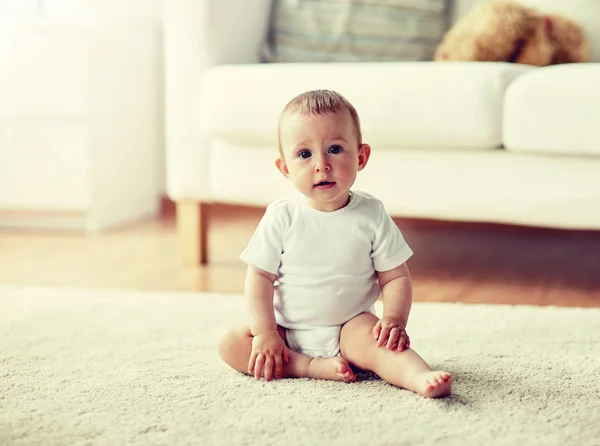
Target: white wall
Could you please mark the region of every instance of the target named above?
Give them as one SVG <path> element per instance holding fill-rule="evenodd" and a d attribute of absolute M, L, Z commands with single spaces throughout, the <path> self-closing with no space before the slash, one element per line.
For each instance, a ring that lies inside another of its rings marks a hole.
<path fill-rule="evenodd" d="M 0 0 L 0 16 L 27 14 L 38 12 L 43 13 L 57 13 L 76 16 L 89 14 L 101 17 L 136 18 L 154 20 L 160 22 L 162 15 L 162 0 Z"/>
<path fill-rule="evenodd" d="M 83 15 L 92 14 L 97 17 L 124 18 L 136 18 L 156 21 L 160 23 L 162 14 L 162 0 L 39 0 L 42 4 L 42 8 L 48 12 L 55 13 L 77 15 Z"/>
<path fill-rule="evenodd" d="M 21 14 L 25 14 L 34 11 L 38 8 L 40 0 L 0 0 L 0 18 L 10 15 Z"/>
<path fill-rule="evenodd" d="M 68 17 L 74 18 L 81 17 L 92 17 L 102 19 L 137 19 L 152 22 L 162 27 L 162 6 L 163 0 L 0 0 L 0 19 L 13 16 L 36 15 Z M 166 178 L 164 143 L 164 132 L 160 145 L 159 162 L 161 171 L 160 176 L 161 180 L 160 184 L 162 193 L 166 193 Z M 161 81 L 161 89 L 163 84 Z"/>

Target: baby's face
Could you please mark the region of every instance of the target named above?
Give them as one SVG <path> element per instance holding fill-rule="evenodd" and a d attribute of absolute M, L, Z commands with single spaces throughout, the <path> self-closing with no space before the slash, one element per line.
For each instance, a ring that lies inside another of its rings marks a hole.
<path fill-rule="evenodd" d="M 357 172 L 366 166 L 370 153 L 370 147 L 365 144 L 359 147 L 356 130 L 349 111 L 345 110 L 343 112 L 318 115 L 305 115 L 297 113 L 288 114 L 283 117 L 280 124 L 280 142 L 284 158 L 277 159 L 277 166 L 284 175 L 291 180 L 299 191 L 306 196 L 310 205 L 316 209 L 323 211 L 333 211 L 343 207 L 349 202 L 349 191 L 355 181 Z"/>

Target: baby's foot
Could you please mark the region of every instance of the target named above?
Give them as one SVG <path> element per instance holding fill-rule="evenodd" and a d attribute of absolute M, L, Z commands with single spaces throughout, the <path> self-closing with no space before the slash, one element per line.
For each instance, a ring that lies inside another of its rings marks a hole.
<path fill-rule="evenodd" d="M 308 370 L 308 377 L 318 379 L 334 380 L 348 382 L 352 382 L 356 380 L 356 377 L 346 359 L 340 356 L 338 356 L 331 358 L 324 358 L 318 357 L 311 360 Z"/>
<path fill-rule="evenodd" d="M 425 373 L 418 378 L 417 391 L 419 394 L 427 398 L 433 398 L 447 396 L 451 394 L 452 377 L 449 373 L 442 371 L 431 371 Z"/>

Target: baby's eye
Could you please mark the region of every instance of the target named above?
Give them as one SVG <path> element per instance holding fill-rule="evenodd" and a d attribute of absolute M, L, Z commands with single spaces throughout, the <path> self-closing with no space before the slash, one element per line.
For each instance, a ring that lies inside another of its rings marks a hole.
<path fill-rule="evenodd" d="M 337 145 L 333 145 L 328 149 L 328 153 L 333 154 L 338 154 L 342 152 L 343 150 L 343 148 L 341 146 Z"/>
<path fill-rule="evenodd" d="M 299 152 L 297 156 L 302 159 L 307 159 L 311 157 L 312 155 L 312 154 L 309 150 L 305 149 Z"/>

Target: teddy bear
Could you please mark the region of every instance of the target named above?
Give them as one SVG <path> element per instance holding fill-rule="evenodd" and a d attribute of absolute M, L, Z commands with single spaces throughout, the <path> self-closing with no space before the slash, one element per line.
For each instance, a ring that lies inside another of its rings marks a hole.
<path fill-rule="evenodd" d="M 512 1 L 500 0 L 491 0 L 478 5 L 447 32 L 436 49 L 434 61 L 500 61 L 542 66 L 565 63 L 573 63 L 588 62 L 590 58 L 590 46 L 584 30 L 575 22 L 558 14 L 544 14 L 538 10 Z"/>

